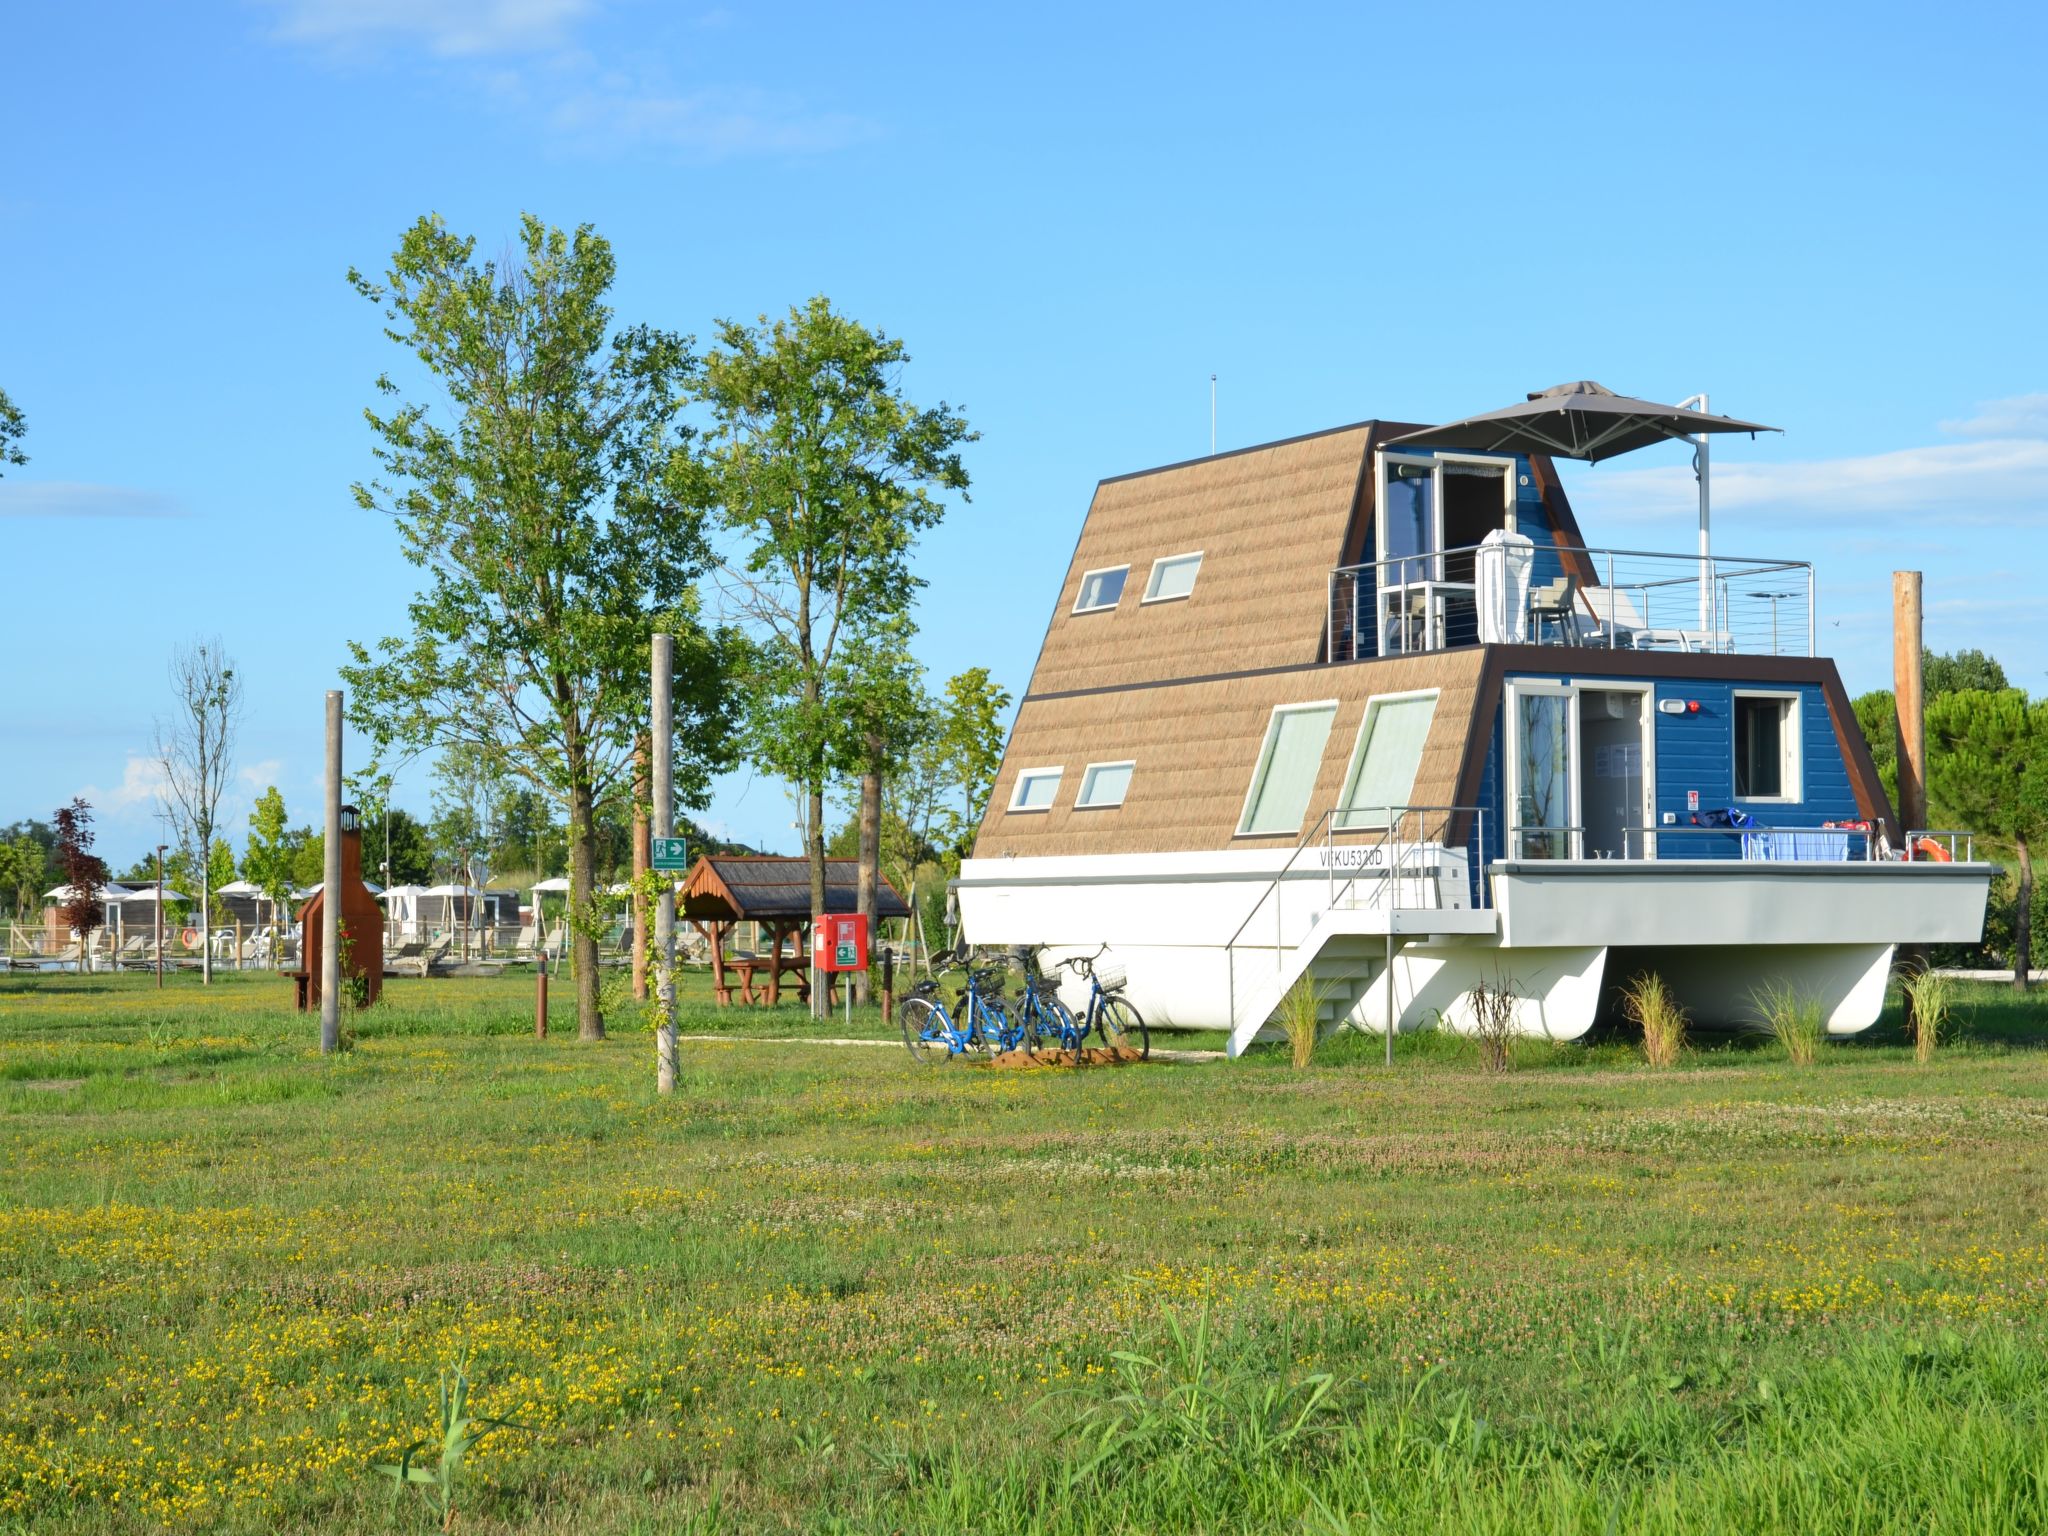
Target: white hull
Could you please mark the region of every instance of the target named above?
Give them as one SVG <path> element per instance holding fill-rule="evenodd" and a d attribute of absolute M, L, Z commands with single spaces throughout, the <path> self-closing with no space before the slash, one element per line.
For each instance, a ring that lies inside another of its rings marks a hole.
<path fill-rule="evenodd" d="M 1519 1023 L 1525 1033 L 1568 1041 L 1594 1025 L 1605 989 L 1647 969 L 1658 972 L 1702 1025 L 1751 1022 L 1757 990 L 1785 983 L 1821 1001 L 1837 1036 L 1868 1029 L 1881 1012 L 1894 945 L 1979 939 L 1992 867 L 1983 864 L 1777 863 L 1730 861 L 1517 861 L 1493 866 L 1491 909 L 1470 911 L 1455 865 L 1440 884 L 1402 874 L 1393 913 L 1345 905 L 1344 876 L 1298 868 L 1274 886 L 1288 853 L 1234 852 L 967 860 L 957 886 L 963 934 L 974 945 L 1043 945 L 1048 961 L 1104 946 L 1129 975 L 1128 996 L 1155 1026 L 1231 1029 L 1306 949 L 1328 950 L 1317 974 L 1353 965 L 1362 989 L 1345 1003 L 1345 1018 L 1362 1029 L 1383 1029 L 1389 1008 L 1384 957 L 1388 928 L 1394 929 L 1393 1008 L 1396 1029 L 1468 1025 L 1465 998 L 1478 983 L 1509 982 L 1522 1001 Z"/>

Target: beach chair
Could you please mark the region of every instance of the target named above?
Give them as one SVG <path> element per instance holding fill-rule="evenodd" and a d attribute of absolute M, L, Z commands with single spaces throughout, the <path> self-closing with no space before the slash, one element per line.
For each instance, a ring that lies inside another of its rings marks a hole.
<path fill-rule="evenodd" d="M 124 970 L 141 968 L 154 962 L 145 959 L 150 940 L 147 934 L 136 934 L 128 937 L 111 956 L 115 968 Z"/>
<path fill-rule="evenodd" d="M 385 975 L 406 975 L 406 967 L 421 965 L 426 947 L 424 941 L 411 941 L 386 950 L 384 956 Z"/>
<path fill-rule="evenodd" d="M 454 945 L 450 936 L 444 936 L 427 947 L 420 957 L 418 975 L 422 978 L 427 977 L 433 968 L 445 960 Z"/>

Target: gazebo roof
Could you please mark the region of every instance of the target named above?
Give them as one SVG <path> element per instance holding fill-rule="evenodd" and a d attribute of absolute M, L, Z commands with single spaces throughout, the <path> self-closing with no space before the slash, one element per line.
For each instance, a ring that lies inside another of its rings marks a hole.
<path fill-rule="evenodd" d="M 717 920 L 807 919 L 811 914 L 809 863 L 804 857 L 705 855 L 691 869 L 683 887 L 682 915 L 691 918 Z M 826 860 L 826 911 L 851 914 L 857 906 L 858 861 L 851 859 Z M 878 886 L 878 917 L 903 918 L 911 913 L 907 903 L 884 876 Z"/>

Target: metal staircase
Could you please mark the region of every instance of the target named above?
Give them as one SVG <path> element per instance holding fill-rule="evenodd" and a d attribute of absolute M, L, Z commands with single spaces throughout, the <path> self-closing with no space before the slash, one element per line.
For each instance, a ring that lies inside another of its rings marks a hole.
<path fill-rule="evenodd" d="M 1485 811 L 1476 807 L 1395 807 L 1382 810 L 1379 823 L 1354 837 L 1340 823 L 1348 813 L 1325 811 L 1269 883 L 1226 946 L 1231 1002 L 1230 1055 L 1238 1055 L 1265 1031 L 1290 991 L 1306 979 L 1318 1000 L 1319 1034 L 1352 1020 L 1387 1031 L 1389 1053 L 1400 1014 L 1390 978 L 1398 952 L 1409 943 L 1441 937 L 1486 935 L 1496 930 L 1483 878 L 1474 884 L 1470 872 L 1485 857 Z"/>

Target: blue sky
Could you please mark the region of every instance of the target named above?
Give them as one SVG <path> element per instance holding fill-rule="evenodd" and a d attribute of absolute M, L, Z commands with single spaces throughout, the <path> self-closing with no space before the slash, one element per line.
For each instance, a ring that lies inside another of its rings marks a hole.
<path fill-rule="evenodd" d="M 1716 455 L 1717 547 L 1818 561 L 1824 639 L 1853 691 L 1889 682 L 1889 571 L 1927 571 L 1930 644 L 1990 648 L 2026 687 L 2048 687 L 2040 560 L 2048 538 L 2048 206 L 2039 68 L 2048 27 L 2034 8 L 1776 7 L 742 7 L 703 9 L 615 0 L 252 0 L 250 4 L 17 7 L 0 60 L 0 383 L 29 415 L 31 465 L 0 478 L 0 604 L 11 665 L 0 720 L 0 823 L 84 793 L 102 808 L 104 850 L 123 863 L 154 838 L 148 749 L 171 640 L 219 632 L 247 678 L 243 800 L 276 781 L 297 817 L 316 810 L 321 700 L 347 641 L 398 629 L 413 581 L 390 529 L 349 502 L 371 444 L 360 414 L 394 351 L 343 272 L 379 269 L 406 223 L 430 209 L 498 249 L 522 212 L 598 226 L 617 247 L 621 316 L 705 334 L 713 317 L 778 311 L 816 292 L 909 342 L 913 395 L 963 404 L 977 427 L 973 498 L 927 541 L 922 653 L 938 677 L 979 662 L 1021 692 L 1094 481 L 1207 450 L 1209 374 L 1218 373 L 1224 448 L 1376 415 L 1443 420 L 1581 376 L 1659 399 L 1709 389 L 1715 408 L 1789 429 Z M 1688 548 L 1691 482 L 1677 447 L 1566 474 L 1591 543 Z M 793 847 L 781 787 L 740 773 L 722 784 L 710 818 L 741 838 Z M 425 769 L 400 780 L 399 803 L 427 809 Z"/>

